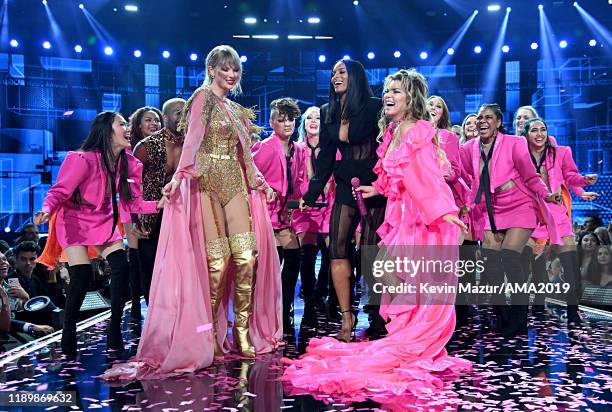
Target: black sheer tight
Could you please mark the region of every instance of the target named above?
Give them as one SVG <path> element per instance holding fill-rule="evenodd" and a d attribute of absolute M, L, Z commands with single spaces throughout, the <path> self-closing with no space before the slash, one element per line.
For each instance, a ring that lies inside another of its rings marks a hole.
<path fill-rule="evenodd" d="M 330 224 L 330 253 L 332 278 L 341 310 L 346 311 L 351 309 L 351 286 L 354 282 L 349 258 L 351 253 L 351 242 L 360 221 L 360 215 L 356 209 L 348 205 L 335 203 L 332 209 Z M 384 219 L 384 207 L 368 209 L 367 214 L 363 220 L 361 245 L 374 246 L 380 241 L 376 231 Z M 374 278 L 370 275 L 372 264 L 364 264 L 362 268 L 369 289 Z M 367 252 L 368 256 L 376 257 L 376 252 Z"/>

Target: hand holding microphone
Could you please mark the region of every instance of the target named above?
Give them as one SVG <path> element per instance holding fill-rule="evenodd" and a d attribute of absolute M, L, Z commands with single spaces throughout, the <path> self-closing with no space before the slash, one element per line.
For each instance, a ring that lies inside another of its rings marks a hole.
<path fill-rule="evenodd" d="M 365 205 L 364 198 L 374 197 L 379 194 L 373 186 L 360 186 L 360 179 L 354 176 L 351 180 L 351 184 L 353 188 L 354 197 L 355 197 L 359 211 L 361 216 L 366 216 L 367 212 Z"/>

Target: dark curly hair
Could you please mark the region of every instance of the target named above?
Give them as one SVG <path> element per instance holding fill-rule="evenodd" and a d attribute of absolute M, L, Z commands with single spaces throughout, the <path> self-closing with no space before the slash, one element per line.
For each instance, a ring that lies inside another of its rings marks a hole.
<path fill-rule="evenodd" d="M 130 142 L 133 149 L 136 145 L 136 144 L 146 137 L 142 133 L 140 129 L 140 124 L 144 115 L 148 112 L 153 112 L 157 114 L 160 120 L 160 127 L 163 128 L 164 127 L 163 120 L 163 116 L 161 111 L 157 108 L 149 106 L 145 106 L 138 109 L 131 114 L 129 118 L 130 126 Z"/>
<path fill-rule="evenodd" d="M 282 115 L 286 116 L 289 120 L 293 120 L 298 118 L 301 113 L 297 101 L 291 98 L 280 98 L 271 102 L 270 107 L 271 111 L 270 114 L 270 119 L 278 115 Z"/>

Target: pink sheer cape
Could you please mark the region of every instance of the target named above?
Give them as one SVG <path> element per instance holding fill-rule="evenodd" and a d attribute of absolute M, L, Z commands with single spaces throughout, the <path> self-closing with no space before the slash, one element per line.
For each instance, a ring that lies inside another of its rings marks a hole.
<path fill-rule="evenodd" d="M 385 296 L 379 313 L 391 321 L 387 324 L 388 336 L 374 342 L 342 343 L 330 337 L 311 340 L 305 355 L 296 360 L 282 359 L 289 365 L 282 378 L 289 387 L 316 395 L 326 395 L 345 401 L 359 401 L 369 398 L 393 403 L 393 398 L 399 403 L 413 395 L 443 391 L 445 381 L 471 368 L 471 363 L 462 359 L 448 356 L 445 347 L 455 328 L 454 294 L 446 296 L 447 300 L 440 304 L 423 294 L 417 296 L 416 304 L 409 304 L 402 294 L 393 297 Z M 379 148 L 380 159 L 374 170 L 379 177 L 373 186 L 388 197 L 385 221 L 379 230 L 382 239 L 381 246 L 390 248 L 414 245 L 430 245 L 422 249 L 439 257 L 450 258 L 458 254 L 458 230 L 441 219 L 447 213 L 458 213 L 453 196 L 446 182 L 432 140 L 436 130 L 427 122 L 419 121 L 404 137 L 398 147 L 386 154 L 393 137 L 392 128 L 388 129 Z M 447 279 L 450 284 L 458 282 L 452 273 Z M 412 282 L 420 281 L 418 276 Z M 398 273 L 398 278 L 405 277 Z"/>
<path fill-rule="evenodd" d="M 134 379 L 158 379 L 196 371 L 211 365 L 214 357 L 213 332 L 204 233 L 198 183 L 193 177 L 196 154 L 207 129 L 207 122 L 199 117 L 205 106 L 205 92 L 198 90 L 194 94 L 188 129 L 180 162 L 176 175 L 182 179 L 181 185 L 173 197 L 165 206 L 153 274 L 148 312 L 136 356 L 127 363 L 116 364 L 100 377 L 105 380 Z M 275 240 L 263 192 L 253 190 L 248 194 L 258 251 L 258 261 L 254 288 L 253 313 L 249 322 L 249 335 L 257 354 L 272 352 L 282 345 L 282 307 L 280 277 L 280 264 L 276 250 Z M 227 318 L 228 298 L 233 287 L 231 272 L 226 298 L 220 308 L 217 331 L 220 345 L 227 351 L 231 347 L 227 339 Z M 239 133 L 242 147 L 249 147 L 245 133 Z"/>

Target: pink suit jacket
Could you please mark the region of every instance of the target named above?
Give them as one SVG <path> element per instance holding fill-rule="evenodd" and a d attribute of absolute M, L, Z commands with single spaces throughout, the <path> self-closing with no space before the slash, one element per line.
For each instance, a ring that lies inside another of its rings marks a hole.
<path fill-rule="evenodd" d="M 462 176 L 462 172 L 459 140 L 455 133 L 449 131 L 444 129 L 438 130 L 440 148 L 444 151 L 451 166 L 450 171 L 445 177 L 445 180 L 452 190 L 456 205 L 459 207 L 467 203 L 468 199 L 469 189 Z"/>
<path fill-rule="evenodd" d="M 43 203 L 42 212 L 52 214 L 66 201 L 70 199 L 77 188 L 83 201 L 93 205 L 96 209 L 100 209 L 106 196 L 107 180 L 100 153 L 96 151 L 70 151 L 67 155 L 59 170 L 56 182 L 49 191 Z M 131 214 L 150 214 L 157 213 L 156 202 L 143 200 L 141 183 L 142 173 L 142 163 L 127 151 L 126 154 L 128 161 L 128 180 L 133 200 L 125 201 L 120 198 L 119 205 L 120 219 L 122 223 L 131 222 Z M 119 180 L 119 173 L 117 173 L 115 184 L 118 188 Z"/>
<path fill-rule="evenodd" d="M 274 133 L 269 137 L 252 145 L 252 156 L 255 164 L 264 177 L 269 186 L 282 195 L 277 197 L 275 201 L 267 205 L 271 216 L 272 225 L 274 229 L 280 229 L 288 226 L 287 223 L 280 222 L 278 218 L 278 214 L 284 202 L 284 195 L 288 190 L 287 165 L 284 148 L 278 136 Z M 291 162 L 291 176 L 293 180 L 294 192 L 289 196 L 289 200 L 297 200 L 302 197 L 304 187 L 307 187 L 307 171 L 305 162 L 304 145 L 294 144 L 294 153 Z"/>
<path fill-rule="evenodd" d="M 578 195 L 585 191 L 581 187 L 585 185 L 585 177 L 579 173 L 572 156 L 571 148 L 564 146 L 557 146 L 554 161 L 551 153 L 547 155 L 545 162 L 548 174 L 548 182 L 552 193 L 556 192 L 563 186 L 574 191 Z"/>
<path fill-rule="evenodd" d="M 547 226 L 551 240 L 558 241 L 558 235 L 550 212 L 544 200 L 549 192 L 541 177 L 537 172 L 531 160 L 526 139 L 517 136 L 498 133 L 489 165 L 490 177 L 490 184 L 489 191 L 493 194 L 497 188 L 512 179 L 519 189 L 534 199 Z M 461 163 L 464 175 L 469 179 L 470 191 L 468 206 L 475 211 L 481 211 L 482 208 L 475 207 L 476 196 L 480 182 L 480 138 L 467 141 L 461 148 Z"/>
<path fill-rule="evenodd" d="M 498 133 L 489 167 L 490 175 L 490 193 L 494 193 L 496 188 L 512 179 L 522 190 L 527 189 L 534 196 L 546 197 L 549 192 L 533 164 L 531 160 L 525 138 Z M 470 196 L 470 207 L 474 206 L 475 197 L 479 187 L 480 179 L 480 139 L 472 139 L 464 144 L 461 148 L 461 164 L 465 175 L 469 178 L 471 191 Z"/>
<path fill-rule="evenodd" d="M 578 173 L 577 167 L 573 159 L 571 148 L 567 146 L 559 146 L 554 136 L 548 136 L 550 143 L 557 149 L 556 154 L 558 164 L 554 165 L 558 170 L 553 172 L 553 161 L 552 157 L 546 159 L 546 165 L 548 173 L 550 187 L 552 192 L 556 192 L 563 183 L 565 183 L 566 188 L 572 191 L 575 195 L 580 196 L 586 191 L 582 188 L 585 186 L 584 177 Z M 559 172 L 568 178 L 559 178 Z M 552 175 L 556 175 L 555 178 L 551 178 Z M 579 177 L 574 177 L 577 173 Z"/>

